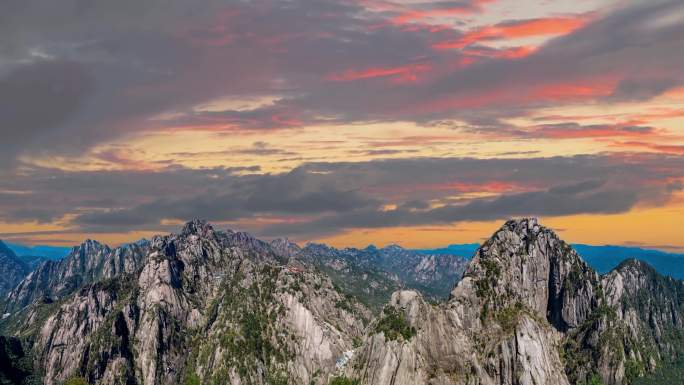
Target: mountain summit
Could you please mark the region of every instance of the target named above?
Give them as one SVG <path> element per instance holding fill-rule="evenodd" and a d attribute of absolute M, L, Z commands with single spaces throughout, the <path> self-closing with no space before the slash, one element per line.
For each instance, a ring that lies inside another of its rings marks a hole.
<path fill-rule="evenodd" d="M 418 293 L 408 291 L 396 292 L 382 316 L 398 315 L 414 333 L 401 341 L 392 340 L 380 327 L 366 339 L 357 363 L 363 384 L 523 384 L 581 384 L 598 378 L 606 384 L 627 384 L 672 358 L 675 351 L 681 351 L 682 334 L 681 325 L 684 306 L 681 295 L 684 288 L 681 282 L 660 276 L 643 263 L 626 263 L 602 278 L 584 263 L 573 249 L 532 217 L 509 221 L 481 246 L 448 301 L 436 307 L 426 303 Z"/>
<path fill-rule="evenodd" d="M 302 248 L 282 238 L 266 243 L 246 233 L 216 230 L 204 220 L 188 222 L 180 232 L 113 249 L 89 240 L 76 248 L 60 263 L 47 262 L 17 285 L 6 301 L 7 317 L 0 322 L 0 332 L 24 343 L 35 364 L 35 373 L 48 385 L 58 385 L 75 375 L 93 384 L 179 384 L 216 383 L 260 385 L 354 383 L 365 385 L 564 385 L 602 382 L 608 385 L 628 384 L 665 366 L 684 351 L 684 284 L 664 277 L 642 262 L 627 261 L 603 277 L 590 268 L 567 243 L 532 217 L 508 221 L 482 244 L 444 300 L 436 300 L 419 284 L 435 285 L 431 279 L 461 264 L 452 257 L 421 254 L 397 247 L 340 250 L 312 243 Z M 373 311 L 375 302 L 369 302 L 369 293 L 383 293 L 390 288 L 398 290 L 387 294 L 387 302 Z"/>

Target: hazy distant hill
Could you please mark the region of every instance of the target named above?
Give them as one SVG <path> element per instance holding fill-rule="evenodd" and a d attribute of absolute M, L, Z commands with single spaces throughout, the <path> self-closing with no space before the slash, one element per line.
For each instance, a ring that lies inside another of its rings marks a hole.
<path fill-rule="evenodd" d="M 351 384 L 366 385 L 591 385 L 677 384 L 684 354 L 684 282 L 662 276 L 645 263 L 628 259 L 606 275 L 594 271 L 571 247 L 531 217 L 508 221 L 465 262 L 460 257 L 442 258 L 392 246 L 381 249 L 338 249 L 312 244 L 302 248 L 286 240 L 267 243 L 242 232 L 216 230 L 205 221 L 189 221 L 181 231 L 113 249 L 89 239 L 59 262 L 48 261 L 24 278 L 7 298 L 0 326 L 0 384 L 4 378 L 41 379 L 45 385 L 62 385 L 74 375 L 97 385 L 137 384 L 142 385 L 208 384 L 311 385 Z M 346 290 L 334 281 L 372 284 L 385 282 L 376 278 L 361 279 L 371 266 L 395 276 L 404 288 L 415 282 L 439 285 L 461 274 L 448 298 L 428 301 L 421 290 L 396 290 L 377 314 L 360 301 L 369 293 Z"/>
<path fill-rule="evenodd" d="M 593 268 L 602 274 L 609 272 L 616 267 L 622 262 L 628 259 L 636 259 L 646 262 L 657 270 L 660 274 L 668 275 L 678 279 L 684 279 L 684 254 L 670 253 L 658 250 L 633 247 L 607 245 L 602 246 L 579 244 L 573 244 L 572 246 L 585 261 Z M 450 245 L 444 248 L 416 250 L 416 251 L 434 254 L 448 254 L 471 258 L 480 245 L 474 244 L 456 244 Z"/>
<path fill-rule="evenodd" d="M 20 244 L 6 242 L 7 247 L 13 251 L 18 257 L 27 256 L 37 256 L 52 260 L 58 260 L 63 258 L 70 252 L 71 248 L 69 247 L 50 246 L 44 245 L 29 246 Z"/>

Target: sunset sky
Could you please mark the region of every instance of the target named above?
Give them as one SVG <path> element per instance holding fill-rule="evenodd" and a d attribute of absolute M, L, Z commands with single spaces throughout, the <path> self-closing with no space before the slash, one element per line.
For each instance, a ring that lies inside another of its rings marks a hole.
<path fill-rule="evenodd" d="M 72 245 L 90 237 L 113 245 L 176 230 L 193 217 L 206 218 L 218 227 L 248 231 L 265 238 L 287 236 L 299 242 L 322 241 L 338 246 L 397 243 L 407 247 L 430 247 L 483 240 L 509 217 L 534 215 L 573 243 L 635 245 L 684 252 L 684 2 L 647 0 L 472 0 L 450 1 L 384 0 L 226 0 L 82 1 L 11 0 L 0 3 L 0 240 L 30 244 Z"/>

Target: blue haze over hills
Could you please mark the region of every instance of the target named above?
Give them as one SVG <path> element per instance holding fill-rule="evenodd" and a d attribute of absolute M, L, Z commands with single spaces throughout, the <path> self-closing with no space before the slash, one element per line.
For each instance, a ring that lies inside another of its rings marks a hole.
<path fill-rule="evenodd" d="M 618 266 L 621 262 L 627 259 L 637 259 L 645 262 L 652 266 L 661 274 L 671 276 L 677 279 L 684 279 L 684 254 L 670 253 L 659 250 L 634 247 L 606 245 L 602 246 L 579 244 L 572 244 L 572 246 L 585 261 L 597 271 L 602 274 L 606 273 Z M 458 244 L 450 245 L 444 248 L 430 249 L 422 249 L 418 251 L 434 254 L 452 254 L 471 259 L 480 244 L 471 243 L 473 244 Z"/>
<path fill-rule="evenodd" d="M 34 246 L 30 246 L 14 243 L 5 242 L 8 248 L 12 250 L 16 255 L 21 257 L 28 256 L 32 256 L 43 257 L 52 260 L 59 260 L 65 257 L 71 249 L 71 247 L 65 247 L 41 245 Z"/>
<path fill-rule="evenodd" d="M 678 279 L 684 279 L 684 254 L 672 253 L 654 249 L 647 249 L 636 247 L 606 245 L 602 246 L 579 244 L 572 244 L 573 248 L 580 254 L 582 258 L 601 274 L 608 272 L 627 259 L 636 259 L 641 260 L 651 265 L 662 274 L 671 276 Z M 70 247 L 48 246 L 30 246 L 14 243 L 5 243 L 18 256 L 38 256 L 53 260 L 58 260 L 66 256 L 71 249 Z M 476 243 L 468 243 L 466 244 L 453 244 L 442 248 L 428 249 L 418 249 L 417 251 L 430 254 L 447 254 L 459 256 L 470 259 L 480 245 Z"/>

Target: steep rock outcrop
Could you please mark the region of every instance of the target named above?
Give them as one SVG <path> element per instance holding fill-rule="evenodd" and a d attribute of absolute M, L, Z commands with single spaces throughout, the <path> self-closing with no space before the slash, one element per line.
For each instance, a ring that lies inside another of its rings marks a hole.
<path fill-rule="evenodd" d="M 446 303 L 435 305 L 427 304 L 418 293 L 407 291 L 395 293 L 358 354 L 354 365 L 362 370 L 347 370 L 347 376 L 359 378 L 362 384 L 550 384 L 582 384 L 597 376 L 606 384 L 626 384 L 683 352 L 681 324 L 684 313 L 682 283 L 659 275 L 644 263 L 628 262 L 602 277 L 588 267 L 573 250 L 550 230 L 540 225 L 536 219 L 525 218 L 508 222 L 481 246 Z M 391 324 L 400 329 L 416 331 L 394 339 L 383 317 L 397 313 Z"/>
<path fill-rule="evenodd" d="M 535 384 L 568 384 L 559 353 L 561 334 L 549 321 L 558 319 L 560 324 L 576 322 L 575 318 L 590 310 L 591 301 L 575 301 L 577 296 L 563 289 L 567 272 L 573 264 L 581 264 L 576 255 L 569 254 L 563 243 L 551 232 L 531 220 L 510 221 L 480 248 L 447 302 L 439 305 L 429 305 L 416 292 L 399 292 L 394 295 L 389 307 L 399 311 L 416 334 L 407 340 L 387 341 L 383 332 L 373 335 L 366 342 L 357 364 L 364 367 L 361 378 L 363 384 Z M 548 284 L 555 272 L 560 288 Z M 576 311 L 566 308 L 581 303 Z M 591 293 L 592 289 L 586 287 L 578 290 Z M 554 303 L 554 298 L 561 302 L 560 307 Z"/>
<path fill-rule="evenodd" d="M 268 244 L 243 233 L 216 231 L 204 221 L 191 221 L 179 234 L 153 238 L 143 266 L 134 272 L 88 285 L 62 302 L 42 324 L 36 345 L 40 352 L 38 366 L 45 369 L 45 385 L 55 385 L 75 374 L 85 377 L 93 384 L 175 384 L 195 379 L 204 383 L 265 384 L 288 378 L 303 384 L 325 384 L 337 368 L 337 360 L 353 348 L 354 340 L 362 338 L 364 322 L 372 316 L 364 306 L 336 291 L 327 277 L 317 272 L 287 264 L 281 255 Z"/>
<path fill-rule="evenodd" d="M 64 298 L 86 284 L 134 272 L 140 268 L 148 251 L 149 243 L 144 240 L 126 245 L 113 249 L 94 240 L 87 240 L 75 248 L 61 261 L 48 261 L 44 262 L 28 275 L 9 293 L 5 309 L 5 313 L 13 313 L 19 311 L 37 300 L 47 298 L 53 301 Z"/>
<path fill-rule="evenodd" d="M 54 265 L 56 275 L 66 271 L 81 278 L 80 287 L 33 298 L 23 309 L 0 323 L 0 330 L 33 343 L 31 353 L 46 385 L 58 385 L 74 374 L 94 384 L 138 384 L 145 385 L 191 383 L 326 385 L 336 375 L 357 379 L 363 384 L 374 385 L 517 385 L 584 384 L 596 376 L 608 385 L 629 384 L 633 379 L 653 371 L 684 352 L 684 284 L 661 276 L 644 263 L 629 260 L 602 277 L 588 267 L 568 245 L 534 219 L 525 218 L 508 222 L 480 247 L 447 300 L 438 303 L 413 290 L 396 290 L 377 317 L 353 295 L 335 284 L 334 274 L 361 282 L 369 267 L 387 263 L 378 248 L 336 250 L 323 245 L 308 245 L 301 250 L 285 241 L 263 242 L 246 233 L 216 230 L 205 221 L 189 221 L 178 234 L 154 237 L 145 247 L 145 253 L 93 252 L 99 248 L 87 246 L 96 260 Z M 424 255 L 407 257 L 406 265 L 430 275 L 439 271 L 437 259 Z M 403 279 L 385 272 L 382 276 L 395 284 Z M 392 245 L 394 255 L 404 253 Z"/>
<path fill-rule="evenodd" d="M 411 288 L 419 291 L 427 297 L 434 300 L 445 299 L 455 284 L 461 277 L 468 263 L 464 258 L 447 254 L 428 254 L 403 248 L 397 245 L 391 245 L 379 249 L 373 246 L 362 249 L 350 248 L 338 249 L 321 244 L 309 243 L 297 253 L 292 256 L 312 265 L 331 276 L 336 285 L 349 294 L 359 298 L 377 311 L 390 299 L 392 292 L 402 288 Z"/>
<path fill-rule="evenodd" d="M 6 246 L 1 240 L 0 242 L 0 303 L 5 296 L 10 291 L 29 273 L 29 267 L 16 256 L 13 251 Z"/>

